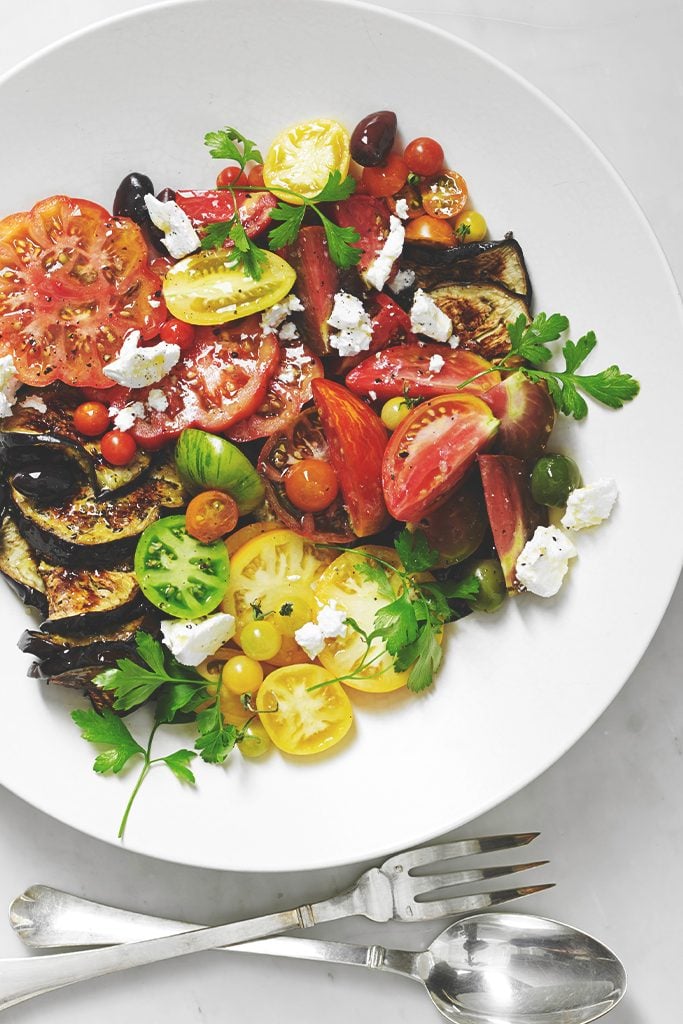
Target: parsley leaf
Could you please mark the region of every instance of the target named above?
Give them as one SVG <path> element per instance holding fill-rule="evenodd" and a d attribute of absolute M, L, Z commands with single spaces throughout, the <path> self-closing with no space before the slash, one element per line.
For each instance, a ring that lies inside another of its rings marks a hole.
<path fill-rule="evenodd" d="M 308 201 L 312 204 L 340 201 L 347 199 L 355 191 L 356 185 L 355 179 L 349 175 L 343 179 L 340 170 L 335 170 L 330 173 L 327 181 L 320 193 Z"/>
<path fill-rule="evenodd" d="M 222 248 L 229 239 L 232 227 L 232 220 L 209 223 L 205 228 L 203 236 L 201 240 L 201 249 L 205 250 Z"/>
<path fill-rule="evenodd" d="M 478 578 L 472 575 L 460 580 L 448 580 L 439 582 L 438 587 L 443 596 L 450 600 L 473 600 L 478 596 L 480 588 L 480 582 Z"/>
<path fill-rule="evenodd" d="M 372 633 L 383 638 L 387 652 L 392 655 L 398 655 L 401 650 L 414 642 L 418 634 L 418 626 L 415 609 L 408 592 L 405 588 L 400 596 L 389 604 L 379 609 L 375 615 Z"/>
<path fill-rule="evenodd" d="M 195 744 L 195 749 L 200 752 L 202 759 L 208 763 L 223 763 L 234 747 L 238 736 L 238 729 L 232 724 L 224 724 L 218 700 L 212 706 L 200 712 L 197 716 L 197 727 L 200 735 Z"/>
<path fill-rule="evenodd" d="M 442 659 L 442 652 L 434 631 L 429 624 L 425 624 L 414 643 L 404 649 L 396 660 L 396 668 L 400 671 L 411 668 L 407 683 L 408 689 L 416 693 L 421 692 L 430 686 Z"/>
<path fill-rule="evenodd" d="M 304 218 L 306 210 L 306 206 L 294 206 L 281 202 L 269 213 L 272 220 L 281 222 L 279 226 L 270 230 L 268 237 L 268 245 L 271 250 L 277 250 L 291 244 L 296 240 Z"/>
<path fill-rule="evenodd" d="M 354 565 L 354 569 L 369 582 L 375 585 L 379 595 L 391 602 L 395 599 L 396 595 L 387 576 L 386 571 L 382 566 L 372 562 L 363 560 Z"/>
<path fill-rule="evenodd" d="M 127 658 L 118 660 L 116 668 L 106 670 L 96 676 L 93 681 L 103 689 L 115 693 L 114 711 L 127 711 L 139 706 L 155 694 L 165 684 L 171 682 L 182 682 L 204 686 L 204 681 L 193 669 L 182 666 L 173 659 L 167 658 L 161 643 L 143 631 L 137 631 L 136 636 L 136 647 L 141 659 L 150 667 L 146 668 Z M 170 671 L 166 668 L 168 660 Z"/>
<path fill-rule="evenodd" d="M 208 148 L 213 158 L 236 161 L 243 170 L 247 162 L 252 161 L 263 163 L 263 158 L 255 143 L 247 138 L 234 128 L 228 126 L 221 130 L 207 133 L 204 138 L 204 143 Z"/>
<path fill-rule="evenodd" d="M 547 343 L 557 340 L 565 329 L 569 327 L 569 321 L 565 316 L 558 314 L 553 314 L 549 317 L 544 313 L 540 313 L 528 324 L 524 314 L 520 314 L 514 323 L 507 325 L 507 330 L 510 340 L 512 353 L 532 363 L 544 362 L 552 358 L 552 352 L 547 347 Z"/>
<path fill-rule="evenodd" d="M 430 548 L 425 533 L 419 530 L 412 532 L 404 528 L 393 543 L 405 570 L 410 573 L 427 571 L 439 565 L 440 557 L 439 553 Z"/>
<path fill-rule="evenodd" d="M 343 269 L 351 267 L 358 263 L 363 251 L 353 243 L 360 240 L 360 234 L 351 226 L 341 227 L 335 224 L 319 211 L 316 211 L 323 225 L 330 255 L 333 262 Z"/>
<path fill-rule="evenodd" d="M 145 749 L 138 744 L 121 718 L 106 707 L 100 714 L 92 710 L 77 709 L 71 712 L 72 719 L 81 730 L 81 736 L 89 742 L 105 745 L 108 749 L 99 755 L 94 762 L 93 770 L 98 773 L 112 772 L 118 774 L 133 756 L 140 755 L 145 756 Z"/>
<path fill-rule="evenodd" d="M 271 219 L 280 222 L 278 227 L 272 229 L 267 237 L 270 250 L 277 250 L 291 244 L 296 240 L 307 210 L 311 210 L 320 220 L 324 229 L 330 255 L 333 262 L 342 268 L 348 268 L 358 263 L 362 254 L 360 249 L 354 243 L 359 242 L 360 236 L 353 227 L 340 227 L 327 217 L 319 208 L 318 204 L 344 200 L 352 194 L 356 186 L 355 180 L 349 176 L 342 178 L 341 173 L 337 170 L 330 172 L 327 182 L 318 195 L 310 198 L 291 192 L 291 196 L 300 201 L 295 205 L 281 198 L 276 207 L 270 211 Z M 287 190 L 277 189 L 278 196 L 286 195 Z"/>
<path fill-rule="evenodd" d="M 231 267 L 242 267 L 246 275 L 255 280 L 260 280 L 266 258 L 265 252 L 249 238 L 238 214 L 235 214 L 230 220 L 211 223 L 205 229 L 201 244 L 202 250 L 206 250 L 225 247 L 227 242 L 233 242 L 233 247 L 227 252 Z"/>
<path fill-rule="evenodd" d="M 181 749 L 173 753 L 166 756 L 161 759 L 171 770 L 180 781 L 194 785 L 196 781 L 194 774 L 189 767 L 189 762 L 197 756 L 195 752 L 185 749 Z"/>

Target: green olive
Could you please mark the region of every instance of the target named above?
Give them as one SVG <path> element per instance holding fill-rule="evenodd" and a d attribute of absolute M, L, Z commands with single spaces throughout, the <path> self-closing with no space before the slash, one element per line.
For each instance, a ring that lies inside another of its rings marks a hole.
<path fill-rule="evenodd" d="M 471 573 L 479 582 L 479 591 L 476 597 L 469 602 L 472 609 L 476 611 L 494 612 L 503 604 L 507 594 L 505 582 L 501 566 L 496 558 L 478 560 L 471 568 Z"/>
<path fill-rule="evenodd" d="M 555 507 L 565 506 L 570 492 L 581 484 L 581 476 L 578 467 L 572 459 L 566 456 L 557 454 L 549 454 L 540 458 L 534 466 L 531 476 L 531 490 L 534 500 L 540 504 Z"/>

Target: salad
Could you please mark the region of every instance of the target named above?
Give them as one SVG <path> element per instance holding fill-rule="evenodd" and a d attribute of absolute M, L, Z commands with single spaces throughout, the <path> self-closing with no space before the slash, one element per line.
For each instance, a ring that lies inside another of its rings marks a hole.
<path fill-rule="evenodd" d="M 150 768 L 163 763 L 184 783 L 194 784 L 193 759 L 223 765 L 234 750 L 253 759 L 275 747 L 287 755 L 314 755 L 340 744 L 353 725 L 353 691 L 421 693 L 435 682 L 445 625 L 473 612 L 491 613 L 524 590 L 545 598 L 557 593 L 577 552 L 577 532 L 607 519 L 618 495 L 611 478 L 584 482 L 571 456 L 551 449 L 555 416 L 586 417 L 586 397 L 616 409 L 637 395 L 639 383 L 616 366 L 586 374 L 583 365 L 597 344 L 592 330 L 571 342 L 565 315 L 532 313 L 532 289 L 522 248 L 510 232 L 493 241 L 460 172 L 450 168 L 438 140 L 422 136 L 400 147 L 395 113 L 381 110 L 365 117 L 351 133 L 337 121 L 319 118 L 282 130 L 263 156 L 256 143 L 232 127 L 207 133 L 204 144 L 222 165 L 213 188 L 155 188 L 145 173 L 132 172 L 117 187 L 111 212 L 81 197 L 53 196 L 0 220 L 0 571 L 26 604 L 40 612 L 41 625 L 23 632 L 19 648 L 33 656 L 30 677 L 83 690 L 93 706 L 71 712 L 84 738 L 100 747 L 94 770 L 117 773 L 137 760 L 140 772 L 118 834 L 123 835 L 131 804 Z M 153 757 L 154 734 L 172 726 L 192 744 L 164 757 Z M 146 737 L 128 714 L 145 704 L 153 710 L 153 726 Z"/>

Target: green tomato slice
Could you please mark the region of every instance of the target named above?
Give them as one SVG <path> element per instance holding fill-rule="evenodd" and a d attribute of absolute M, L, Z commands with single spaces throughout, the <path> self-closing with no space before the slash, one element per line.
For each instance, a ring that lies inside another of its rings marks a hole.
<path fill-rule="evenodd" d="M 253 511 L 263 503 L 265 496 L 265 488 L 260 476 L 249 460 L 235 445 L 223 438 L 195 428 L 188 428 L 182 432 L 176 445 L 175 454 L 176 467 L 186 488 L 192 493 L 205 489 L 217 489 L 228 493 L 237 504 L 241 516 Z"/>
<path fill-rule="evenodd" d="M 282 300 L 290 292 L 296 278 L 295 270 L 284 260 L 275 254 L 265 250 L 261 275 L 258 280 L 248 276 L 241 266 L 236 266 L 228 250 L 198 252 L 181 260 L 168 270 L 163 285 L 164 298 L 171 316 L 195 325 L 216 325 L 242 318 L 263 310 Z"/>
<path fill-rule="evenodd" d="M 144 596 L 165 613 L 178 618 L 196 618 L 210 613 L 220 604 L 227 590 L 229 578 L 229 559 L 226 547 L 222 541 L 204 544 L 189 535 L 185 529 L 185 516 L 170 516 L 154 522 L 142 534 L 137 545 L 134 562 L 135 573 Z"/>

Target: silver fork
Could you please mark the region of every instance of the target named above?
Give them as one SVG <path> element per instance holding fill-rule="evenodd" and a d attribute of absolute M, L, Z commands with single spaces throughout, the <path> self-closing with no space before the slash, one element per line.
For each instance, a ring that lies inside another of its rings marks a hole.
<path fill-rule="evenodd" d="M 132 943 L 31 958 L 0 959 L 0 1010 L 47 992 L 98 976 L 226 945 L 230 945 L 350 916 L 361 915 L 375 921 L 426 921 L 479 910 L 546 889 L 548 884 L 520 887 L 461 896 L 449 896 L 443 891 L 455 886 L 497 877 L 539 866 L 548 861 L 464 869 L 441 873 L 434 869 L 450 859 L 525 846 L 539 834 L 534 832 L 463 840 L 413 850 L 391 857 L 380 866 L 364 871 L 352 888 L 329 899 L 269 915 L 209 928 L 202 928 Z M 20 921 L 16 930 L 28 943 L 36 933 L 30 927 L 23 930 Z M 425 867 L 430 870 L 417 875 L 417 869 Z"/>

